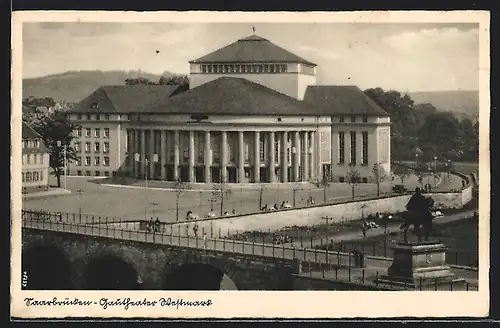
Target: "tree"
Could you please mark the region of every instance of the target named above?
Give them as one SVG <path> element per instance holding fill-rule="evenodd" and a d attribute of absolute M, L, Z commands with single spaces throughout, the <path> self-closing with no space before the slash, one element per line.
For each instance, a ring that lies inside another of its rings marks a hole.
<path fill-rule="evenodd" d="M 140 77 L 136 78 L 128 78 L 125 80 L 125 84 L 128 85 L 154 85 L 158 84 L 146 78 Z"/>
<path fill-rule="evenodd" d="M 174 182 L 174 187 L 176 195 L 176 220 L 178 223 L 179 219 L 179 204 L 180 196 L 187 190 L 191 189 L 191 187 L 189 184 L 189 183 L 181 181 L 179 178 L 178 180 Z"/>
<path fill-rule="evenodd" d="M 393 168 L 393 174 L 397 176 L 401 180 L 401 184 L 404 185 L 404 182 L 405 178 L 411 175 L 410 169 L 408 167 L 401 165 L 394 165 Z"/>
<path fill-rule="evenodd" d="M 354 201 L 355 195 L 355 186 L 359 184 L 361 181 L 360 173 L 358 169 L 356 168 L 355 164 L 349 164 L 349 170 L 347 174 L 346 175 L 346 181 L 351 185 L 352 189 L 352 198 Z"/>
<path fill-rule="evenodd" d="M 227 183 L 221 178 L 219 182 L 219 183 L 213 185 L 212 191 L 212 195 L 213 199 L 218 200 L 220 200 L 220 215 L 222 218 L 224 211 L 224 201 L 229 194 L 231 193 L 231 189 L 227 188 Z"/>
<path fill-rule="evenodd" d="M 76 152 L 72 145 L 72 142 L 74 138 L 74 131 L 78 126 L 70 121 L 68 115 L 62 111 L 56 111 L 54 112 L 38 118 L 36 121 L 31 122 L 31 127 L 40 134 L 45 145 L 48 149 L 50 153 L 49 167 L 52 169 L 52 174 L 56 177 L 58 187 L 61 187 L 61 175 L 65 174 L 64 169 L 65 159 L 69 164 L 72 160 L 76 160 Z"/>
<path fill-rule="evenodd" d="M 165 77 L 163 76 L 159 79 L 158 84 L 161 85 L 179 85 L 177 86 L 185 85 L 189 85 L 189 80 L 188 76 L 184 75 L 176 75 L 169 77 Z"/>
<path fill-rule="evenodd" d="M 376 183 L 377 187 L 377 197 L 381 196 L 380 195 L 380 183 L 386 180 L 388 176 L 388 175 L 385 169 L 380 163 L 375 163 L 372 170 L 374 175 L 374 179 Z"/>

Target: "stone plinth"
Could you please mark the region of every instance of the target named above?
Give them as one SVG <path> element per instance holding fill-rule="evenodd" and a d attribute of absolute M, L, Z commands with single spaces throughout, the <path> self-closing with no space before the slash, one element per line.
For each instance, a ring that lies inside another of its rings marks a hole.
<path fill-rule="evenodd" d="M 380 276 L 378 280 L 379 283 L 405 286 L 409 288 L 418 288 L 422 286 L 464 281 L 464 279 L 458 278 L 450 271 L 450 267 L 446 263 L 446 255 L 447 247 L 438 241 L 424 241 L 422 242 L 398 242 L 390 247 L 393 251 L 393 261 L 388 270 L 387 275 Z"/>

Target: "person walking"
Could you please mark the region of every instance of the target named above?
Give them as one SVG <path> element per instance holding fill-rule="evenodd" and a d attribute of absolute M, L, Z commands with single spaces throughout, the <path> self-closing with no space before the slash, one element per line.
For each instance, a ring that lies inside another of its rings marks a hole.
<path fill-rule="evenodd" d="M 203 237 L 203 248 L 206 249 L 207 245 L 207 237 L 206 232 L 204 232 Z"/>

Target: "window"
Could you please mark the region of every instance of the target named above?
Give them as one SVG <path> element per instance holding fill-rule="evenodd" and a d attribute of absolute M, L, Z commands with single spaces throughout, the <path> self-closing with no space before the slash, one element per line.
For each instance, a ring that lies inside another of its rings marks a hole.
<path fill-rule="evenodd" d="M 207 69 L 208 73 L 212 73 L 212 65 L 208 65 Z"/>
<path fill-rule="evenodd" d="M 264 162 L 265 160 L 265 140 L 263 136 L 260 136 L 260 141 L 259 154 L 259 158 L 260 162 Z"/>
<path fill-rule="evenodd" d="M 356 121 L 356 116 L 351 116 L 351 119 L 350 119 L 352 123 L 355 123 Z"/>
<path fill-rule="evenodd" d="M 35 140 L 35 146 L 36 148 L 40 148 L 40 141 L 39 140 Z"/>
<path fill-rule="evenodd" d="M 368 132 L 362 132 L 362 163 L 363 165 L 367 165 L 368 163 Z"/>
<path fill-rule="evenodd" d="M 350 159 L 350 163 L 352 164 L 356 164 L 356 132 L 352 131 L 350 133 L 351 144 Z"/>
<path fill-rule="evenodd" d="M 109 114 L 105 114 L 104 118 L 105 120 L 109 120 L 110 119 L 110 115 Z"/>
<path fill-rule="evenodd" d="M 100 157 L 94 157 L 94 164 L 95 166 L 99 166 L 100 164 Z"/>
<path fill-rule="evenodd" d="M 90 166 L 91 164 L 91 158 L 92 157 L 88 156 L 86 157 L 85 158 L 85 166 Z"/>
<path fill-rule="evenodd" d="M 45 154 L 41 154 L 40 158 L 41 156 L 41 164 L 45 164 Z"/>
<path fill-rule="evenodd" d="M 25 174 L 23 171 L 22 176 L 22 182 L 25 182 Z"/>
<path fill-rule="evenodd" d="M 367 116 L 363 116 L 362 118 L 362 122 L 366 123 L 367 121 L 368 123 L 368 117 Z"/>
<path fill-rule="evenodd" d="M 40 181 L 43 181 L 43 171 L 40 171 L 39 173 L 40 177 Z"/>
<path fill-rule="evenodd" d="M 36 170 L 34 173 L 33 171 L 33 177 L 32 175 L 33 181 L 39 181 L 39 174 Z"/>
<path fill-rule="evenodd" d="M 36 164 L 38 164 L 38 154 L 34 153 L 36 154 L 33 154 L 33 159 L 34 159 L 33 163 Z"/>
<path fill-rule="evenodd" d="M 339 119 L 339 121 L 340 123 L 344 123 L 344 116 L 340 116 Z"/>
<path fill-rule="evenodd" d="M 94 145 L 94 152 L 99 153 L 100 151 L 100 144 L 99 142 L 95 142 Z"/>
<path fill-rule="evenodd" d="M 77 120 L 82 120 L 82 115 L 80 114 L 77 115 Z"/>
<path fill-rule="evenodd" d="M 109 171 L 104 171 L 104 176 L 108 177 L 109 175 Z"/>
<path fill-rule="evenodd" d="M 100 176 L 100 171 L 95 171 L 95 176 Z"/>
<path fill-rule="evenodd" d="M 91 104 L 91 108 L 94 109 L 100 108 L 99 107 L 99 106 L 98 102 L 94 102 Z"/>
<path fill-rule="evenodd" d="M 106 153 L 110 152 L 109 151 L 109 142 L 104 142 L 103 152 Z"/>
<path fill-rule="evenodd" d="M 77 152 L 81 152 L 81 142 L 77 141 L 79 142 L 75 142 L 75 151 Z"/>
<path fill-rule="evenodd" d="M 366 177 L 363 177 L 362 179 L 362 183 L 367 183 L 368 181 Z"/>
<path fill-rule="evenodd" d="M 33 154 L 28 154 L 27 157 L 27 162 L 25 163 L 30 164 L 31 164 L 31 155 Z"/>
<path fill-rule="evenodd" d="M 94 134 L 95 136 L 95 138 L 100 138 L 100 128 L 95 128 Z"/>
<path fill-rule="evenodd" d="M 339 132 L 338 135 L 339 141 L 338 139 L 339 145 L 339 158 L 338 163 L 340 164 L 344 164 L 345 162 L 345 133 L 343 132 Z"/>
<path fill-rule="evenodd" d="M 109 166 L 109 157 L 103 157 L 103 165 L 105 166 Z"/>
<path fill-rule="evenodd" d="M 275 140 L 274 146 L 274 150 L 275 162 L 279 162 L 280 157 L 279 154 L 279 141 L 277 140 Z"/>
<path fill-rule="evenodd" d="M 89 170 L 85 171 L 85 175 L 88 176 L 92 175 L 91 174 L 91 171 L 87 171 Z"/>
<path fill-rule="evenodd" d="M 77 137 L 81 137 L 82 135 L 82 131 L 81 127 L 78 127 L 76 130 Z"/>
<path fill-rule="evenodd" d="M 281 67 L 282 65 L 281 72 L 286 73 L 287 71 L 287 64 L 282 64 Z"/>
<path fill-rule="evenodd" d="M 76 164 L 77 166 L 81 166 L 81 156 L 77 156 L 76 159 Z"/>
<path fill-rule="evenodd" d="M 90 153 L 91 143 L 89 142 L 85 142 L 85 151 L 86 153 Z"/>
<path fill-rule="evenodd" d="M 206 73 L 207 71 L 207 65 L 201 65 L 201 69 L 202 73 Z"/>
<path fill-rule="evenodd" d="M 80 170 L 78 170 L 77 173 L 78 176 L 81 176 L 82 175 L 82 171 Z"/>
<path fill-rule="evenodd" d="M 85 137 L 91 137 L 91 128 L 86 128 Z"/>
<path fill-rule="evenodd" d="M 96 120 L 100 120 L 100 114 L 96 114 Z"/>
<path fill-rule="evenodd" d="M 22 163 L 23 165 L 27 163 L 27 156 L 28 155 L 24 154 L 22 156 Z"/>
<path fill-rule="evenodd" d="M 339 177 L 339 182 L 342 183 L 346 182 L 345 181 L 345 178 L 342 176 Z"/>
<path fill-rule="evenodd" d="M 32 173 L 30 172 L 26 172 L 26 182 L 31 182 L 32 180 Z"/>
<path fill-rule="evenodd" d="M 87 120 L 91 120 L 91 114 L 87 114 Z"/>
<path fill-rule="evenodd" d="M 264 73 L 269 73 L 269 66 L 270 65 L 266 64 L 264 66 Z"/>
<path fill-rule="evenodd" d="M 104 128 L 104 138 L 109 138 L 110 133 L 110 129 L 108 128 Z"/>

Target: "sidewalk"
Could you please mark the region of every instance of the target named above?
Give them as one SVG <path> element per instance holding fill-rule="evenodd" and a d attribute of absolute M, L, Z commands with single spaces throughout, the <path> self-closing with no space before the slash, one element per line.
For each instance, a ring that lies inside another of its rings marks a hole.
<path fill-rule="evenodd" d="M 28 199 L 39 198 L 55 196 L 67 195 L 71 194 L 71 191 L 66 189 L 60 188 L 50 188 L 49 190 L 45 191 L 36 192 L 25 194 L 22 195 L 22 199 Z"/>

